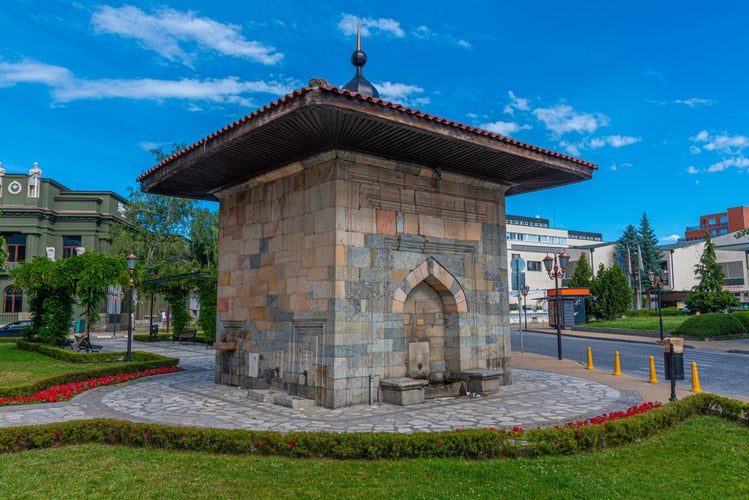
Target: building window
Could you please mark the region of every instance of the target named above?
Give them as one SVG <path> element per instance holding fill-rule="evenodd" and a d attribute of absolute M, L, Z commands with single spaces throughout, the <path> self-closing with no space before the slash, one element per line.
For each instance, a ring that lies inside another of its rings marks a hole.
<path fill-rule="evenodd" d="M 542 269 L 542 262 L 540 261 L 527 261 L 527 267 L 528 271 L 541 271 Z"/>
<path fill-rule="evenodd" d="M 3 236 L 6 242 L 6 248 L 8 255 L 7 262 L 21 262 L 25 261 L 26 239 L 26 234 L 4 234 Z"/>
<path fill-rule="evenodd" d="M 722 224 L 727 224 L 728 222 L 728 216 L 726 215 L 722 215 L 720 218 L 721 225 Z"/>
<path fill-rule="evenodd" d="M 9 286 L 4 290 L 3 297 L 3 313 L 17 313 L 22 312 L 23 296 L 23 291 L 19 288 L 13 286 Z"/>
<path fill-rule="evenodd" d="M 712 231 L 711 229 L 711 236 L 713 237 L 717 236 L 717 232 L 714 228 Z"/>
<path fill-rule="evenodd" d="M 81 236 L 63 236 L 62 258 L 65 259 L 72 256 L 76 255 L 75 249 L 81 246 Z"/>

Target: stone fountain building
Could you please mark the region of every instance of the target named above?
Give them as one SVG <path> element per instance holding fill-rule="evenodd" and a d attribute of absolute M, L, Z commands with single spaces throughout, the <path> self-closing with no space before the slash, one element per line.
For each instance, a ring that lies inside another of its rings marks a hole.
<path fill-rule="evenodd" d="M 467 380 L 472 390 L 490 391 L 511 382 L 504 197 L 590 179 L 596 165 L 383 100 L 360 73 L 366 57 L 358 48 L 352 57 L 358 75 L 342 89 L 318 79 L 210 135 L 160 163 L 138 178 L 144 192 L 220 201 L 220 216 L 216 362 L 216 382 L 257 389 L 275 388 L 331 408 L 378 401 L 406 404 L 421 401 L 424 381 Z"/>

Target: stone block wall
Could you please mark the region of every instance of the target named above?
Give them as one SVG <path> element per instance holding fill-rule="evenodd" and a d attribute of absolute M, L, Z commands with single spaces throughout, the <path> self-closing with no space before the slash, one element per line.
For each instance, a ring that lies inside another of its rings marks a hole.
<path fill-rule="evenodd" d="M 510 383 L 506 245 L 504 230 L 504 186 L 359 153 L 338 150 L 322 153 L 221 192 L 218 294 L 218 340 L 236 345 L 236 349 L 216 351 L 216 382 L 254 388 L 277 386 L 295 395 L 313 398 L 321 405 L 333 408 L 379 400 L 379 381 L 412 375 L 416 359 L 421 360 L 425 375 L 436 379 L 478 369 L 504 369 L 503 383 Z M 409 362 L 409 344 L 428 341 L 417 349 Z M 250 366 L 250 353 L 260 353 L 257 367 Z M 258 376 L 249 376 L 255 367 Z"/>

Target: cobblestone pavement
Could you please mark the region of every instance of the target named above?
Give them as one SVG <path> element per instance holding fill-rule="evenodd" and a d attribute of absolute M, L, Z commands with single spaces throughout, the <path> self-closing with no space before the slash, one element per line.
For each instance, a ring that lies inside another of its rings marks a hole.
<path fill-rule="evenodd" d="M 624 409 L 641 401 L 640 394 L 634 391 L 618 390 L 597 382 L 544 371 L 528 369 L 513 369 L 513 385 L 500 388 L 499 392 L 484 398 L 459 397 L 430 400 L 423 404 L 403 407 L 384 404 L 361 405 L 339 409 L 314 408 L 296 409 L 251 400 L 246 389 L 214 384 L 214 351 L 202 345 L 156 344 L 133 342 L 133 349 L 180 357 L 182 372 L 145 378 L 123 384 L 88 391 L 67 402 L 0 408 L 0 426 L 6 427 L 105 417 L 132 421 L 169 424 L 186 426 L 280 431 L 332 431 L 336 432 L 381 431 L 404 433 L 420 431 L 440 431 L 467 428 L 543 427 Z M 99 338 L 94 343 L 104 344 L 104 350 L 125 351 L 125 340 Z"/>

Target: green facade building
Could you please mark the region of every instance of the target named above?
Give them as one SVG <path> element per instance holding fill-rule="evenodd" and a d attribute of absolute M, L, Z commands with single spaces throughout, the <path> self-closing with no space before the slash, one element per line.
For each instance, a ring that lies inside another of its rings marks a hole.
<path fill-rule="evenodd" d="M 8 174 L 0 163 L 0 234 L 5 238 L 8 255 L 8 261 L 0 272 L 0 291 L 2 298 L 0 309 L 0 325 L 27 316 L 28 306 L 21 290 L 14 286 L 8 273 L 22 262 L 31 262 L 35 256 L 46 256 L 51 259 L 62 259 L 86 251 L 106 252 L 109 247 L 112 225 L 124 223 L 127 201 L 116 193 L 108 191 L 74 191 L 51 179 L 43 178 L 41 170 L 35 162 L 34 167 L 26 174 Z"/>

